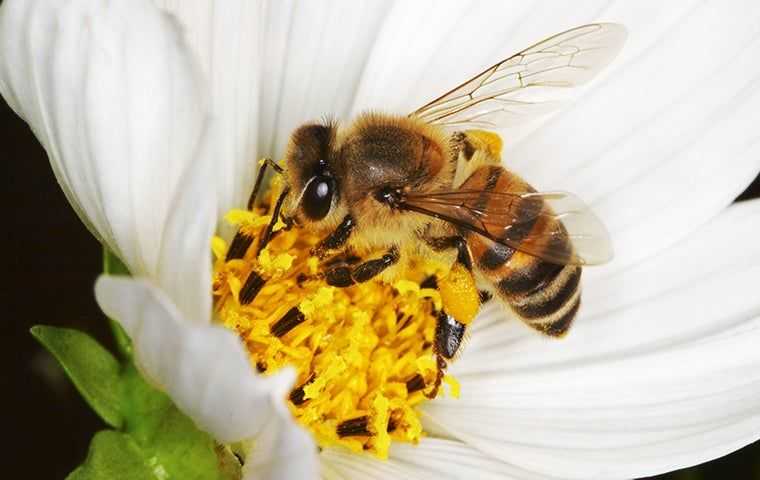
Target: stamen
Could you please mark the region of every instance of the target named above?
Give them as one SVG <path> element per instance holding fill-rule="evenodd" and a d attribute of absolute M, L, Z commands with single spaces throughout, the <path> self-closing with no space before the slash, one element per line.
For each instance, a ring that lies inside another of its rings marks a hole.
<path fill-rule="evenodd" d="M 220 322 L 237 333 L 249 351 L 251 362 L 261 374 L 270 375 L 287 366 L 295 368 L 298 373 L 297 384 L 288 395 L 287 404 L 295 419 L 311 431 L 320 447 L 340 445 L 356 452 L 367 452 L 379 458 L 386 458 L 392 441 L 415 443 L 423 436 L 419 407 L 428 398 L 436 397 L 444 382 L 448 393 L 455 394 L 459 386 L 445 371 L 447 363 L 441 355 L 449 350 L 442 334 L 454 333 L 453 341 L 459 341 L 454 322 L 441 325 L 437 315 L 445 310 L 437 283 L 446 281 L 447 271 L 440 265 L 420 261 L 405 267 L 404 278 L 390 284 L 373 279 L 343 288 L 329 286 L 324 275 L 326 265 L 334 263 L 333 268 L 363 261 L 368 255 L 343 254 L 336 259 L 319 258 L 320 238 L 297 227 L 286 229 L 275 212 L 236 210 L 225 216 L 240 231 L 228 247 L 220 238 L 213 242 L 216 261 L 213 280 L 214 310 Z M 271 191 L 263 203 L 274 211 L 282 197 Z M 277 192 L 279 177 L 275 177 L 273 192 Z"/>
<path fill-rule="evenodd" d="M 303 322 L 305 320 L 305 316 L 297 307 L 293 307 L 279 320 L 271 326 L 271 333 L 277 337 L 281 337 Z"/>
<path fill-rule="evenodd" d="M 259 274 L 255 271 L 251 271 L 239 293 L 239 300 L 241 305 L 246 305 L 252 302 L 258 294 L 266 282 L 266 280 Z"/>
<path fill-rule="evenodd" d="M 425 384 L 424 379 L 421 374 L 415 374 L 413 377 L 406 381 L 406 385 L 408 393 L 410 394 L 425 388 Z"/>
<path fill-rule="evenodd" d="M 369 418 L 367 415 L 347 420 L 338 425 L 336 430 L 338 437 L 361 436 L 372 436 L 368 429 L 369 422 Z"/>
<path fill-rule="evenodd" d="M 253 241 L 253 237 L 241 231 L 238 231 L 232 241 L 228 250 L 225 259 L 228 261 L 243 258 Z"/>
<path fill-rule="evenodd" d="M 313 374 L 302 386 L 295 389 L 290 393 L 289 398 L 292 403 L 297 406 L 302 405 L 306 401 L 305 396 L 305 392 L 304 387 L 310 384 L 314 381 L 315 376 Z"/>

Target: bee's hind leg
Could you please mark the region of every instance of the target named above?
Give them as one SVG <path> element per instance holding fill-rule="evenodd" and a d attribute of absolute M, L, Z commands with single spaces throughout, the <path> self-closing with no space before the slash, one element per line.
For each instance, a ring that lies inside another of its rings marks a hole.
<path fill-rule="evenodd" d="M 432 388 L 429 392 L 425 392 L 426 396 L 431 399 L 436 397 L 441 385 L 447 366 L 447 361 L 454 358 L 463 342 L 465 335 L 466 325 L 459 322 L 446 312 L 442 310 L 438 314 L 433 348 L 436 355 L 436 363 L 437 369 L 436 378 Z"/>
<path fill-rule="evenodd" d="M 448 363 L 456 357 L 464 341 L 467 324 L 471 322 L 480 305 L 482 299 L 472 278 L 472 258 L 465 239 L 459 235 L 439 237 L 424 237 L 424 241 L 435 251 L 443 251 L 456 248 L 457 258 L 450 276 L 456 274 L 460 287 L 464 284 L 469 284 L 467 289 L 463 290 L 459 288 L 454 289 L 446 288 L 446 282 L 452 282 L 452 278 L 445 278 L 440 281 L 435 277 L 430 277 L 423 282 L 424 286 L 437 289 L 441 294 L 447 309 L 451 310 L 459 319 L 444 310 L 438 311 L 433 349 L 435 353 L 437 371 L 435 380 L 431 389 L 424 394 L 429 398 L 435 398 L 440 388 Z"/>
<path fill-rule="evenodd" d="M 438 237 L 432 238 L 426 237 L 422 239 L 435 251 L 442 251 L 452 249 L 457 249 L 457 261 L 470 271 L 472 270 L 472 258 L 469 249 L 465 240 L 462 236 L 458 235 L 446 237 Z"/>

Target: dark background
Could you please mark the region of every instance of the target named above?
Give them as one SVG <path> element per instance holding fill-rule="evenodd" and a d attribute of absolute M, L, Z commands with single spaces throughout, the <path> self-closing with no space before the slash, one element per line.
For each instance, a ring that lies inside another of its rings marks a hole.
<path fill-rule="evenodd" d="M 107 324 L 95 302 L 92 287 L 102 267 L 100 246 L 81 223 L 67 202 L 55 179 L 44 152 L 27 126 L 9 108 L 4 101 L 0 101 L 0 143 L 3 147 L 2 178 L 3 259 L 2 274 L 2 352 L 0 381 L 3 416 L 8 420 L 2 471 L 32 479 L 61 479 L 84 459 L 91 436 L 105 426 L 87 406 L 53 360 L 29 335 L 29 328 L 38 323 L 71 327 L 87 331 L 108 347 L 113 344 Z M 728 456 L 701 466 L 656 478 L 684 480 L 760 478 L 760 447 L 757 443 Z M 740 199 L 760 197 L 760 176 Z"/>

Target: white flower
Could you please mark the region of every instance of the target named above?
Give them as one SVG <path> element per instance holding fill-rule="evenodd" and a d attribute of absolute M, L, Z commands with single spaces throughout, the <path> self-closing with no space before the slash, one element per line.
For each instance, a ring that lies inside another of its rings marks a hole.
<path fill-rule="evenodd" d="M 760 253 L 756 230 L 760 201 L 727 207 L 760 170 L 758 25 L 760 5 L 748 1 L 730 8 L 703 2 L 587 2 L 363 3 L 210 1 L 86 0 L 6 0 L 0 9 L 0 92 L 40 139 L 67 198 L 90 230 L 127 263 L 135 279 L 101 277 L 95 291 L 105 312 L 121 321 L 134 340 L 138 361 L 145 374 L 169 392 L 179 407 L 222 442 L 257 439 L 245 470 L 251 475 L 275 478 L 375 478 L 383 476 L 406 478 L 623 478 L 655 474 L 718 457 L 760 438 L 760 302 L 756 290 Z M 505 162 L 540 188 L 571 190 L 590 202 L 609 226 L 618 258 L 608 266 L 587 271 L 582 312 L 567 340 L 549 341 L 506 319 L 491 305 L 475 323 L 470 344 L 452 370 L 462 384 L 461 400 L 438 399 L 425 407 L 428 436 L 418 446 L 395 445 L 387 462 L 332 449 L 317 454 L 310 437 L 292 422 L 281 399 L 293 382 L 290 371 L 268 379 L 255 375 L 235 334 L 211 325 L 209 242 L 220 212 L 242 205 L 252 185 L 256 158 L 279 155 L 290 131 L 302 122 L 329 114 L 345 119 L 368 107 L 406 113 L 490 64 L 550 34 L 598 19 L 625 23 L 631 36 L 623 54 L 575 104 L 542 122 L 505 132 Z"/>

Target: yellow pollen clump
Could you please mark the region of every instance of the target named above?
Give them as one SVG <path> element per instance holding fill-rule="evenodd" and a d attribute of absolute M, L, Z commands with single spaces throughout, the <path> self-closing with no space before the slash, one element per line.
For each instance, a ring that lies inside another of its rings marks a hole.
<path fill-rule="evenodd" d="M 219 237 L 212 239 L 212 250 L 216 258 L 213 279 L 215 310 L 218 321 L 239 334 L 250 353 L 251 362 L 262 374 L 273 374 L 284 366 L 294 366 L 298 372 L 297 383 L 286 401 L 295 418 L 311 431 L 321 446 L 341 445 L 357 452 L 368 452 L 379 458 L 387 458 L 391 440 L 415 443 L 424 435 L 418 409 L 435 382 L 437 371 L 433 347 L 437 312 L 441 307 L 441 296 L 437 290 L 420 286 L 423 280 L 440 267 L 421 263 L 392 284 L 374 280 L 346 288 L 328 286 L 323 279 L 321 264 L 310 252 L 320 239 L 306 231 L 295 228 L 289 230 L 279 221 L 270 242 L 258 255 L 258 241 L 271 218 L 268 214 L 233 210 L 225 219 L 238 228 L 238 237 L 229 245 Z M 458 382 L 446 375 L 444 381 L 452 395 L 458 396 Z"/>

